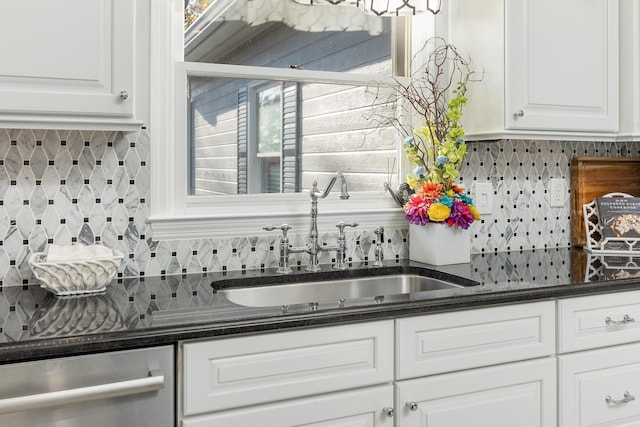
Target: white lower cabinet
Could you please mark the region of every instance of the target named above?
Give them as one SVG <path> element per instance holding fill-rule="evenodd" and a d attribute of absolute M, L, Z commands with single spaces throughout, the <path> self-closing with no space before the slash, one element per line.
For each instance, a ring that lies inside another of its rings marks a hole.
<path fill-rule="evenodd" d="M 562 404 L 559 409 L 559 417 L 561 426 L 640 426 L 640 344 L 626 345 L 559 356 L 559 391 Z"/>
<path fill-rule="evenodd" d="M 614 426 L 621 427 L 640 426 L 640 291 L 631 291 L 561 300 L 558 304 L 559 353 L 565 353 L 558 356 L 559 423 L 560 427 Z"/>
<path fill-rule="evenodd" d="M 396 427 L 465 427 L 469 426 L 492 427 L 551 427 L 556 425 L 556 380 L 555 343 L 555 301 L 544 301 L 396 319 Z"/>
<path fill-rule="evenodd" d="M 342 427 L 475 426 L 499 427 L 504 426 L 555 426 L 556 414 L 555 315 L 555 301 L 546 301 L 361 323 L 182 343 L 179 371 L 179 421 L 183 427 L 286 426 Z"/>
<path fill-rule="evenodd" d="M 393 389 L 392 384 L 382 386 L 372 387 L 352 391 L 338 392 L 262 405 L 245 407 L 198 416 L 190 417 L 183 422 L 183 427 L 247 427 L 251 426 L 270 427 L 300 427 L 304 426 L 323 427 L 393 427 L 395 419 L 382 411 L 386 407 L 391 408 L 393 400 Z"/>
<path fill-rule="evenodd" d="M 352 324 L 180 343 L 178 419 L 182 427 L 303 426 L 326 427 L 535 427 L 640 426 L 640 291 L 632 291 L 563 299 L 490 307 Z"/>
<path fill-rule="evenodd" d="M 631 291 L 599 295 L 588 296 L 563 300 L 558 301 L 558 352 L 563 353 L 636 342 L 640 341 L 640 291 Z"/>
<path fill-rule="evenodd" d="M 529 427 L 554 426 L 556 419 L 556 367 L 555 358 L 547 358 L 476 369 L 398 382 L 396 386 L 396 403 L 398 426 L 405 427 L 466 427 L 470 426 L 497 427 Z"/>
<path fill-rule="evenodd" d="M 393 407 L 393 319 L 349 325 L 326 327 L 184 343 L 181 346 L 181 361 L 179 383 L 182 394 L 179 401 L 179 418 L 183 426 L 303 426 L 391 426 L 389 417 L 383 409 Z"/>
<path fill-rule="evenodd" d="M 555 305 L 553 301 L 539 302 L 493 307 L 404 318 L 396 320 L 396 379 L 405 379 L 530 359 L 555 354 Z"/>

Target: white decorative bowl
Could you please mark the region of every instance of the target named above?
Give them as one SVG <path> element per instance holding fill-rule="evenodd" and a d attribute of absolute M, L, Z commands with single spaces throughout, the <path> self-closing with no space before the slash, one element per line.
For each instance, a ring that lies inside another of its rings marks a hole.
<path fill-rule="evenodd" d="M 42 287 L 58 296 L 64 296 L 99 293 L 105 290 L 107 284 L 111 282 L 117 273 L 118 268 L 124 257 L 122 253 L 113 249 L 113 256 L 108 258 L 99 258 L 88 260 L 61 262 L 47 262 L 47 253 L 39 252 L 32 254 L 28 261 L 36 278 L 42 282 Z"/>

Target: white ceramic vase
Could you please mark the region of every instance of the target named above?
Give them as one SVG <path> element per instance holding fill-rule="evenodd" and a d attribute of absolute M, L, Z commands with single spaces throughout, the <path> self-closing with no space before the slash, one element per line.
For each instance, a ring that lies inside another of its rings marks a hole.
<path fill-rule="evenodd" d="M 409 248 L 410 260 L 435 265 L 446 265 L 451 264 L 466 263 L 470 261 L 471 232 L 458 227 L 450 227 L 445 224 L 429 223 L 423 226 L 410 224 L 409 231 Z"/>

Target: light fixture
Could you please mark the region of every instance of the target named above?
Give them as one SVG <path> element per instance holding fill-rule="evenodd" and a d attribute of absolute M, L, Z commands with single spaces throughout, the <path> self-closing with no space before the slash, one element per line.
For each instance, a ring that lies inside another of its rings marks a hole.
<path fill-rule="evenodd" d="M 328 5 L 351 6 L 356 6 L 366 13 L 381 16 L 398 16 L 424 14 L 428 11 L 436 15 L 441 10 L 441 0 L 294 0 L 298 3 L 309 5 Z"/>

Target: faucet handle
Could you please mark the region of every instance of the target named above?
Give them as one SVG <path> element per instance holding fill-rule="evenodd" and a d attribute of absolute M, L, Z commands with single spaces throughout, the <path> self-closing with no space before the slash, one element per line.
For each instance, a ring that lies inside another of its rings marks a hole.
<path fill-rule="evenodd" d="M 348 268 L 349 266 L 347 262 L 346 251 L 347 253 L 346 242 L 346 236 L 344 231 L 345 227 L 356 227 L 360 224 L 354 222 L 352 223 L 338 222 L 340 223 L 335 224 L 339 231 L 336 248 L 336 262 L 332 268 L 343 270 Z"/>
<path fill-rule="evenodd" d="M 287 224 L 283 224 L 279 226 L 268 225 L 263 227 L 264 231 L 282 230 L 282 236 L 280 240 L 279 255 L 279 262 L 277 270 L 277 273 L 286 274 L 293 272 L 289 265 L 289 241 L 287 233 L 292 227 Z"/>
<path fill-rule="evenodd" d="M 283 224 L 279 226 L 268 225 L 261 228 L 266 231 L 272 231 L 277 229 L 282 230 L 283 236 L 283 237 L 287 237 L 287 233 L 292 227 L 287 224 Z"/>
<path fill-rule="evenodd" d="M 336 226 L 338 229 L 340 234 L 344 233 L 345 226 L 346 227 L 350 227 L 354 228 L 358 226 L 359 224 L 354 222 L 350 223 L 346 223 L 341 221 L 336 224 Z"/>
<path fill-rule="evenodd" d="M 384 252 L 382 246 L 384 239 L 384 227 L 379 226 L 373 231 L 377 236 L 375 249 L 374 254 L 374 260 L 372 264 L 373 266 L 380 267 L 384 266 Z"/>
<path fill-rule="evenodd" d="M 374 232 L 377 236 L 377 240 L 381 243 L 384 241 L 384 228 L 383 226 L 379 226 L 375 228 Z"/>

